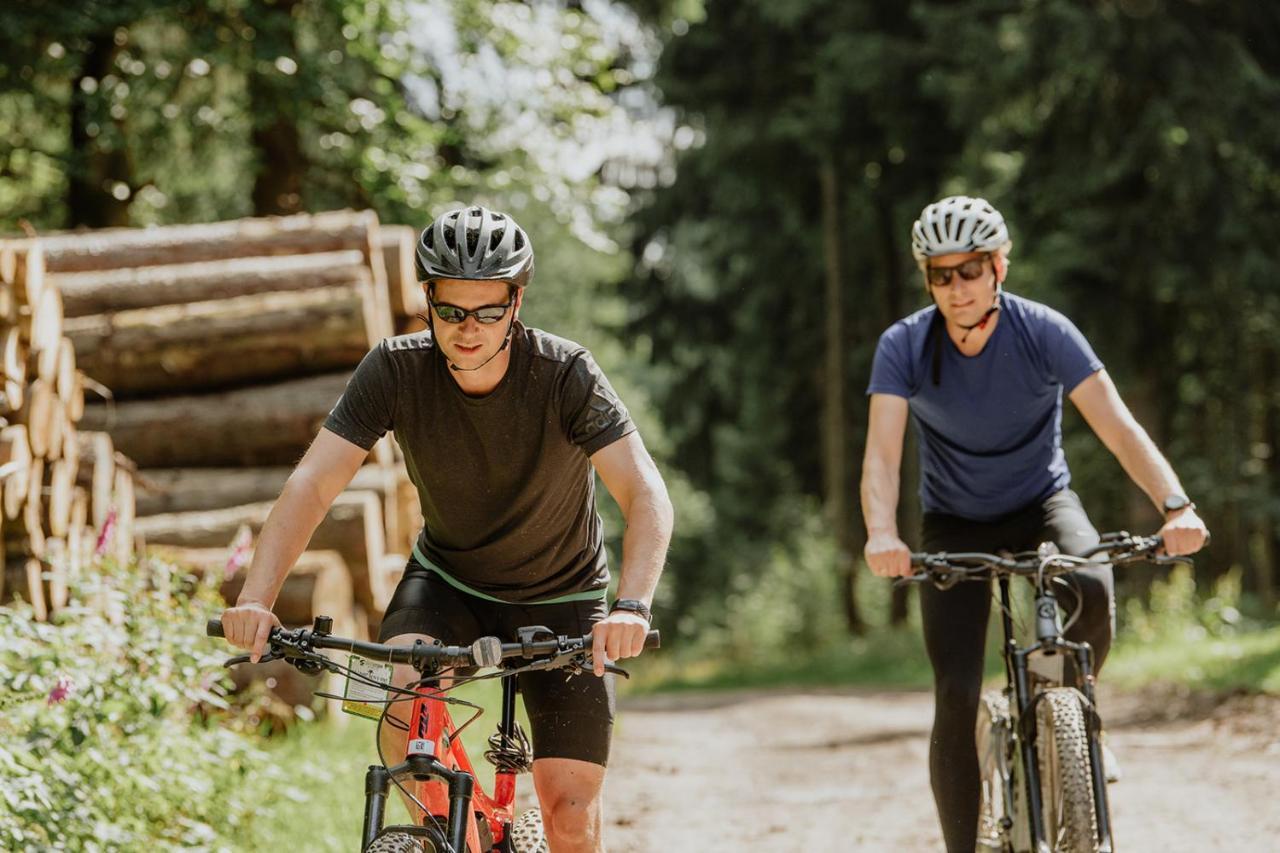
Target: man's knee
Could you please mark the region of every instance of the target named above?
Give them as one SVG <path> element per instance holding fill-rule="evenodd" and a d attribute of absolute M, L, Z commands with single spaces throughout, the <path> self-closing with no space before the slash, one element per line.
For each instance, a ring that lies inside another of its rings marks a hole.
<path fill-rule="evenodd" d="M 945 715 L 968 722 L 970 726 L 976 715 L 981 692 L 981 675 L 974 677 L 964 676 L 948 673 L 942 673 L 937 676 L 935 685 L 936 711 L 939 716 Z"/>
<path fill-rule="evenodd" d="M 570 795 L 552 799 L 549 804 L 543 802 L 542 807 L 544 823 L 548 834 L 558 838 L 575 839 L 594 838 L 599 833 L 601 804 L 599 798 L 592 799 Z"/>

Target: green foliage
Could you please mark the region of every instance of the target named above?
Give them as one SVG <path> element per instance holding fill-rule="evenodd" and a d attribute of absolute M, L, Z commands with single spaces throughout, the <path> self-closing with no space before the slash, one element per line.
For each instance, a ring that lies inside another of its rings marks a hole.
<path fill-rule="evenodd" d="M 0 608 L 0 684 L 5 684 L 0 732 L 0 845 L 7 849 L 134 850 L 157 844 L 180 849 L 224 847 L 250 819 L 257 804 L 245 786 L 246 779 L 281 782 L 284 777 L 264 764 L 265 755 L 246 736 L 202 719 L 203 711 L 226 707 L 221 651 L 203 636 L 204 619 L 218 606 L 216 584 L 181 575 L 173 566 L 152 561 L 124 567 L 108 562 L 95 562 L 72 588 L 72 603 L 50 624 L 36 623 L 26 606 Z"/>

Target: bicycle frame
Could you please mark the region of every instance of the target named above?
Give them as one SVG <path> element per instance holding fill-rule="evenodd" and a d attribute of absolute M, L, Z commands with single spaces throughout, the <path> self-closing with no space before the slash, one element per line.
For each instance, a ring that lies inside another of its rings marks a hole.
<path fill-rule="evenodd" d="M 1095 684 L 1092 649 L 1088 643 L 1076 643 L 1063 638 L 1057 602 L 1048 582 L 1042 577 L 1036 580 L 1036 642 L 1026 646 L 1018 646 L 1011 615 L 1009 576 L 1000 576 L 998 580 L 1000 594 L 1002 624 L 1005 640 L 1003 651 L 1007 677 L 1006 694 L 1012 691 L 1011 708 L 1016 709 L 1014 732 L 1017 742 L 1028 808 L 1032 843 L 1036 850 L 1050 850 L 1043 819 L 1039 765 L 1035 751 L 1037 734 L 1035 704 L 1044 693 L 1032 685 L 1036 656 L 1073 655 L 1076 669 L 1076 687 L 1086 699 L 1085 709 L 1092 785 L 1096 812 L 1098 849 L 1104 853 L 1113 849 L 1105 776 L 1102 764 L 1100 743 L 1101 719 L 1096 711 Z M 1014 812 L 1013 803 L 1006 801 L 1006 815 Z M 1005 794 L 1007 801 L 1013 795 L 1006 787 Z"/>
<path fill-rule="evenodd" d="M 515 771 L 497 771 L 492 798 L 477 784 L 474 769 L 460 739 L 454 737 L 456 730 L 446 703 L 439 698 L 443 693 L 437 688 L 421 687 L 412 703 L 405 761 L 393 767 L 370 766 L 366 775 L 366 801 L 361 850 L 366 849 L 382 832 L 401 832 L 445 842 L 455 853 L 484 852 L 491 848 L 481 847 L 480 820 L 486 825 L 495 850 L 510 851 L 509 829 L 514 818 Z M 385 808 L 392 780 L 411 778 L 413 793 L 427 809 L 416 825 L 383 827 Z M 503 696 L 499 731 L 506 737 L 514 736 L 516 728 L 515 706 L 518 689 L 516 678 L 502 678 Z M 430 816 L 441 818 L 447 815 L 447 834 L 442 833 Z"/>

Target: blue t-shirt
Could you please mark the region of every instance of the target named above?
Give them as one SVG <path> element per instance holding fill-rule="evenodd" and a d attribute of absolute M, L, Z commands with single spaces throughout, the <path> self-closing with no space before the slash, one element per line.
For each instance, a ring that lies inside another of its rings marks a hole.
<path fill-rule="evenodd" d="M 943 330 L 939 385 L 932 384 L 935 307 L 925 308 L 892 325 L 881 337 L 875 354 L 868 394 L 889 394 L 907 398 L 919 438 L 922 508 L 982 522 L 1003 517 L 1068 486 L 1070 475 L 1061 444 L 1062 395 L 1104 367 L 1075 325 L 1058 311 L 1027 299 L 1003 293 L 997 326 L 980 354 L 964 357 Z"/>

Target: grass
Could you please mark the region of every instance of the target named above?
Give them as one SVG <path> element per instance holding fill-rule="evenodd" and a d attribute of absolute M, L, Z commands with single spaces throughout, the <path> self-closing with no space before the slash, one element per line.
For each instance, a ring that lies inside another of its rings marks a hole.
<path fill-rule="evenodd" d="M 1117 685 L 1134 688 L 1157 682 L 1171 682 L 1199 690 L 1228 692 L 1240 690 L 1280 694 L 1280 625 L 1219 637 L 1210 636 L 1200 626 L 1192 625 L 1180 631 L 1167 631 L 1150 639 L 1122 639 L 1106 668 L 1105 677 Z"/>

